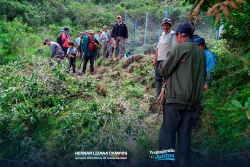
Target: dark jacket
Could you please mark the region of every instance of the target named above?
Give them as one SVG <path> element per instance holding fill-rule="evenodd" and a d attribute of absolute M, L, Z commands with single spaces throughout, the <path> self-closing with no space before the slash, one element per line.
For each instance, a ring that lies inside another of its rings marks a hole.
<path fill-rule="evenodd" d="M 189 40 L 189 41 L 177 44 L 167 53 L 166 58 L 159 66 L 159 72 L 164 78 L 168 78 L 168 80 L 165 95 L 165 99 L 164 103 L 177 103 L 189 105 L 194 105 L 201 101 L 203 96 L 204 86 L 206 75 L 206 60 L 205 56 L 204 51 L 194 44 L 194 42 Z M 183 62 L 179 63 L 182 58 L 186 56 L 186 54 L 192 50 L 195 45 L 195 48 L 189 57 Z"/>
<path fill-rule="evenodd" d="M 122 37 L 124 38 L 128 38 L 128 32 L 126 24 L 124 24 L 123 21 L 121 27 L 122 25 L 121 29 L 122 27 Z M 112 37 L 116 39 L 118 26 L 118 23 L 114 24 L 111 34 L 111 38 Z"/>

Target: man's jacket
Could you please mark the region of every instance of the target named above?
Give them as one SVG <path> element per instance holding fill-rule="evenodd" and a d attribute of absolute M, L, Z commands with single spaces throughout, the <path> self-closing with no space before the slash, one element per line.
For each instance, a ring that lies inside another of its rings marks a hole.
<path fill-rule="evenodd" d="M 193 40 L 188 40 L 188 41 L 175 45 L 168 53 L 165 60 L 160 64 L 159 68 L 159 72 L 164 78 L 168 78 L 165 95 L 164 98 L 165 98 L 164 103 L 177 103 L 189 105 L 194 105 L 201 101 L 203 94 L 206 75 L 206 61 L 204 51 L 194 44 Z M 186 56 L 193 48 L 193 50 L 188 58 L 184 62 L 180 62 L 182 58 Z"/>
<path fill-rule="evenodd" d="M 90 37 L 88 36 L 83 36 L 81 39 L 80 43 L 80 47 L 81 49 L 84 53 L 84 58 L 86 58 L 90 56 L 90 54 L 89 45 L 88 47 Z M 94 45 L 95 51 L 96 49 L 101 47 L 100 42 L 96 39 L 94 37 Z"/>
<path fill-rule="evenodd" d="M 122 35 L 123 38 L 128 38 L 128 32 L 126 24 L 124 24 L 123 21 L 121 25 L 122 31 L 121 29 Z M 118 26 L 119 26 L 117 22 L 116 24 L 114 24 L 111 34 L 111 38 L 112 36 L 115 40 L 117 36 Z"/>

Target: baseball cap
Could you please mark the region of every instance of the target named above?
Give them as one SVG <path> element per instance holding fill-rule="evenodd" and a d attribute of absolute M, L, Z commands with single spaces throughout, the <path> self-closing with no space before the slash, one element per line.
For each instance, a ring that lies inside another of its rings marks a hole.
<path fill-rule="evenodd" d="M 64 31 L 68 31 L 69 29 L 70 28 L 66 27 L 65 26 Z"/>
<path fill-rule="evenodd" d="M 118 20 L 118 18 L 122 18 L 119 14 L 117 17 Z"/>
<path fill-rule="evenodd" d="M 52 41 L 48 38 L 46 38 L 43 43 L 45 46 L 46 44 L 47 41 Z"/>
<path fill-rule="evenodd" d="M 103 28 L 107 28 L 107 25 L 104 25 Z"/>
<path fill-rule="evenodd" d="M 194 42 L 196 45 L 205 44 L 205 42 L 204 38 L 196 38 L 195 37 Z"/>
<path fill-rule="evenodd" d="M 172 23 L 171 19 L 167 18 L 165 18 L 162 20 L 162 24 L 168 23 L 168 24 L 172 25 Z"/>
<path fill-rule="evenodd" d="M 84 32 L 80 32 L 80 34 L 84 34 Z"/>
<path fill-rule="evenodd" d="M 63 27 L 59 29 L 61 30 L 59 31 L 63 32 L 64 31 L 64 27 Z"/>
<path fill-rule="evenodd" d="M 192 36 L 194 31 L 193 23 L 192 25 L 188 22 L 184 22 L 182 23 L 178 26 L 178 27 L 176 31 L 176 36 L 179 32 L 183 35 L 187 35 L 187 34 Z"/>

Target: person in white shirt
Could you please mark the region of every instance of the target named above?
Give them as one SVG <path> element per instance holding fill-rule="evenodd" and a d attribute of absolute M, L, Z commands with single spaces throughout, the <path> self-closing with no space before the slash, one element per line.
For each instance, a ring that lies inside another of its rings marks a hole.
<path fill-rule="evenodd" d="M 162 87 L 162 83 L 166 80 L 159 74 L 158 69 L 159 65 L 161 62 L 161 61 L 165 60 L 166 56 L 168 52 L 173 46 L 175 43 L 175 35 L 173 31 L 171 31 L 172 23 L 172 21 L 168 18 L 164 18 L 162 21 L 162 27 L 163 31 L 162 35 L 159 40 L 156 51 L 154 60 L 153 65 L 155 67 L 155 71 L 156 89 L 156 93 L 154 97 L 158 97 L 160 95 Z"/>
<path fill-rule="evenodd" d="M 80 47 L 80 41 L 82 37 L 84 34 L 84 32 L 80 32 L 78 39 L 77 37 L 75 41 L 76 45 L 76 48 L 78 52 L 79 54 L 80 52 L 79 58 L 82 59 L 83 53 L 83 52 Z"/>
<path fill-rule="evenodd" d="M 103 58 L 106 57 L 108 51 L 108 56 L 112 57 L 111 46 L 111 37 L 110 32 L 105 24 L 103 27 L 103 31 L 100 38 L 103 48 Z"/>

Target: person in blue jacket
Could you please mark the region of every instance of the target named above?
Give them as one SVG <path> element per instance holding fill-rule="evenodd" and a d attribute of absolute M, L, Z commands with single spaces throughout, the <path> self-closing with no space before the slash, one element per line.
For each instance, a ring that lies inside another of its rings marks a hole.
<path fill-rule="evenodd" d="M 83 60 L 84 58 L 83 70 L 82 68 L 82 73 L 85 73 L 88 61 L 90 61 L 90 73 L 93 74 L 94 74 L 94 63 L 96 51 L 96 49 L 100 48 L 101 45 L 100 44 L 98 40 L 94 38 L 94 32 L 93 30 L 89 30 L 88 32 L 88 36 L 84 36 L 81 38 L 80 45 L 81 51 L 82 49 L 84 53 Z"/>
<path fill-rule="evenodd" d="M 204 38 L 195 38 L 194 40 L 195 44 L 199 46 L 203 51 L 204 49 L 204 51 L 206 58 L 206 67 L 207 79 L 204 86 L 204 90 L 207 90 L 209 88 L 209 84 L 208 80 L 210 79 L 210 72 L 214 67 L 216 64 L 216 55 L 207 48 L 205 42 Z"/>

